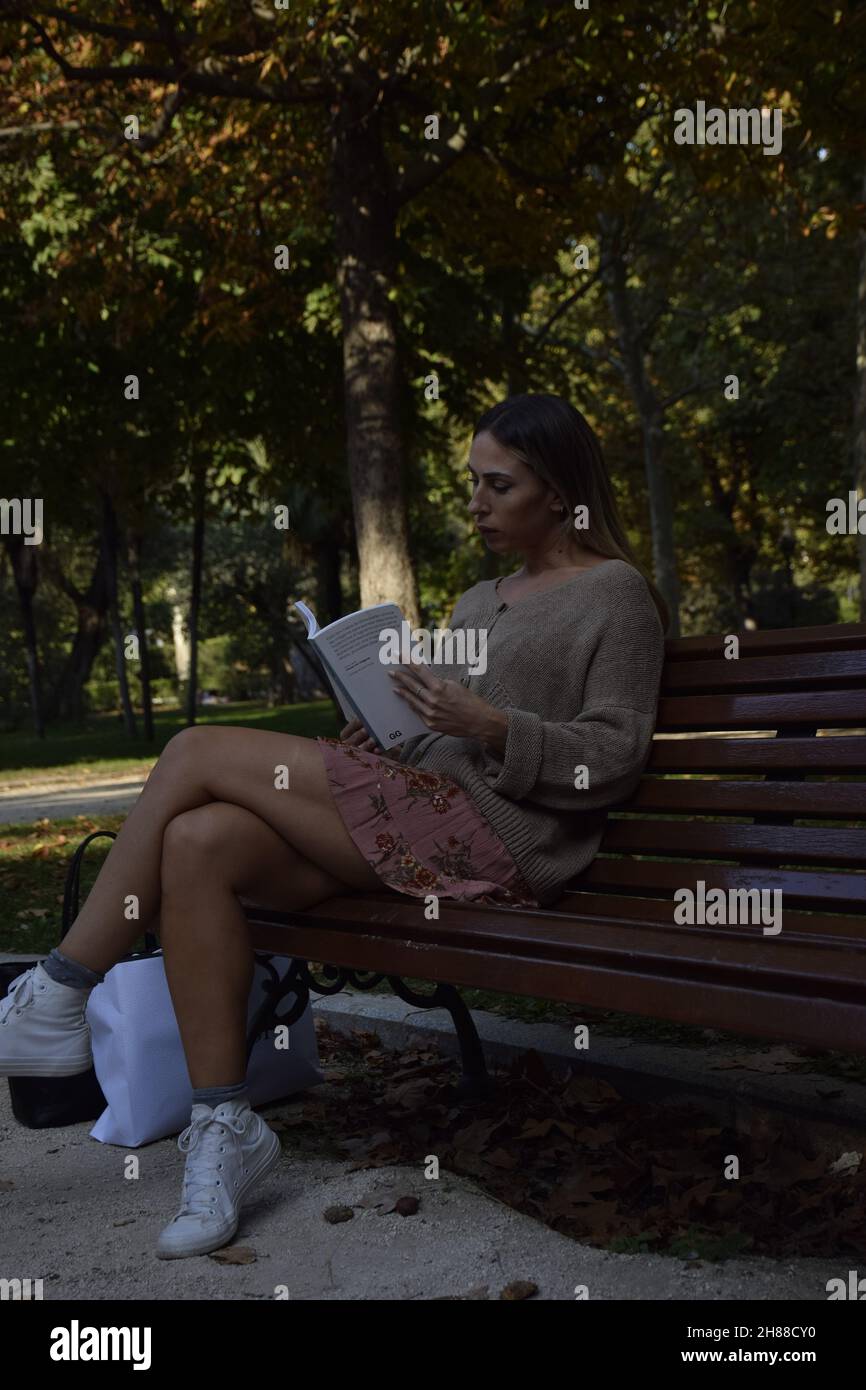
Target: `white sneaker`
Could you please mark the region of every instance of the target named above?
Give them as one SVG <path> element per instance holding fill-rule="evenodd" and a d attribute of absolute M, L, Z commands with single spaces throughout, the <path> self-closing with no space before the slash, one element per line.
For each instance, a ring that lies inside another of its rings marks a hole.
<path fill-rule="evenodd" d="M 214 1108 L 202 1103 L 193 1104 L 191 1122 L 178 1139 L 178 1148 L 187 1154 L 181 1208 L 160 1234 L 156 1246 L 156 1255 L 161 1258 L 177 1258 L 208 1253 L 228 1243 L 238 1228 L 240 1207 L 253 1184 L 277 1166 L 281 1155 L 281 1146 L 277 1135 L 244 1099 L 225 1102 Z"/>
<path fill-rule="evenodd" d="M 85 1015 L 91 987 L 77 988 L 54 981 L 39 963 L 10 983 L 5 997 L 0 998 L 0 1076 L 62 1077 L 87 1072 L 93 1064 L 90 1031 Z"/>

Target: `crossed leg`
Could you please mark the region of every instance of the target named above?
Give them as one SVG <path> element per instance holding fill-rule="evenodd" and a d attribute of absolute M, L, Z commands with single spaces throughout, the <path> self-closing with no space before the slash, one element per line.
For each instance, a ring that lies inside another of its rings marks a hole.
<path fill-rule="evenodd" d="M 82 911 L 61 945 L 65 955 L 103 972 L 130 950 L 144 929 L 158 922 L 167 976 L 193 1087 L 242 1081 L 246 1072 L 246 1014 L 254 958 L 239 896 L 276 909 L 305 908 L 348 888 L 370 891 L 382 883 L 349 836 L 331 793 L 316 740 L 258 730 L 201 726 L 183 731 L 169 742 L 118 835 Z M 134 901 L 138 916 L 131 921 L 126 914 Z"/>

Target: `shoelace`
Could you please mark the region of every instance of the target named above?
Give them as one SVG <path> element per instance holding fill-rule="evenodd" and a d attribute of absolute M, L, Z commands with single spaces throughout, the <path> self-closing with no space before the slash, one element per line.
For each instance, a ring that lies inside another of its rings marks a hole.
<path fill-rule="evenodd" d="M 33 967 L 22 976 L 10 984 L 5 997 L 0 1000 L 0 1021 L 4 1021 L 13 1008 L 23 1008 L 33 1000 L 33 980 L 36 967 Z"/>
<path fill-rule="evenodd" d="M 195 1167 L 192 1172 L 189 1164 L 184 1179 L 182 1206 L 178 1215 L 192 1214 L 211 1207 L 217 1199 L 217 1165 L 219 1153 L 225 1151 L 221 1146 L 213 1147 L 205 1142 L 206 1138 L 215 1139 L 217 1135 L 207 1133 L 213 1125 L 233 1131 L 238 1137 L 244 1133 L 247 1121 L 237 1115 L 226 1115 L 218 1119 L 211 1115 L 200 1115 L 187 1127 L 178 1139 L 178 1148 L 185 1153 L 196 1151 Z"/>

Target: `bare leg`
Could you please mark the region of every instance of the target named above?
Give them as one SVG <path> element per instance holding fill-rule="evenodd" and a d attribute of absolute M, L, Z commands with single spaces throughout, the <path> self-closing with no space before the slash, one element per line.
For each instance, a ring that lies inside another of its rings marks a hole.
<path fill-rule="evenodd" d="M 275 909 L 302 909 L 346 889 L 346 885 L 299 855 L 277 833 L 251 812 L 220 801 L 179 815 L 169 823 L 163 839 L 161 938 L 168 982 L 193 1088 L 232 1084 L 246 1079 L 246 1023 L 254 960 L 248 925 L 237 895 Z"/>
<path fill-rule="evenodd" d="M 370 891 L 382 882 L 355 845 L 332 798 L 319 748 L 315 740 L 265 731 L 200 725 L 183 731 L 169 742 L 123 826 L 77 920 L 62 942 L 63 953 L 97 971 L 106 971 L 129 950 L 145 928 L 160 915 L 163 842 L 168 823 L 188 812 L 218 801 L 252 812 L 303 858 L 351 888 Z M 287 768 L 289 788 L 277 788 L 278 768 Z M 128 918 L 130 898 L 137 904 L 137 918 Z"/>

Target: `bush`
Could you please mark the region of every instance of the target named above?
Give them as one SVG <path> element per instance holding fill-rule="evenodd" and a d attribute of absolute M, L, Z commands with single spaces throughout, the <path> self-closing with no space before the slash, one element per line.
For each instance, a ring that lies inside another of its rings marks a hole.
<path fill-rule="evenodd" d="M 160 703 L 168 705 L 174 705 L 179 703 L 179 694 L 176 681 L 169 677 L 160 677 L 151 681 L 151 697 L 154 703 Z"/>
<path fill-rule="evenodd" d="M 88 708 L 93 711 L 103 712 L 108 711 L 120 711 L 120 705 L 119 690 L 117 680 L 106 680 L 90 679 L 85 688 L 85 696 Z"/>

